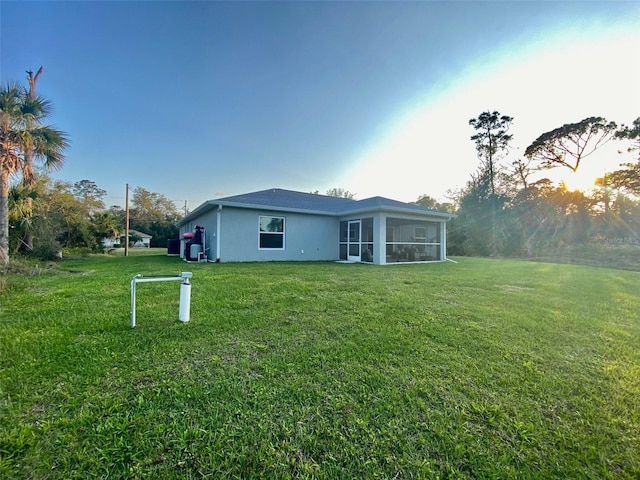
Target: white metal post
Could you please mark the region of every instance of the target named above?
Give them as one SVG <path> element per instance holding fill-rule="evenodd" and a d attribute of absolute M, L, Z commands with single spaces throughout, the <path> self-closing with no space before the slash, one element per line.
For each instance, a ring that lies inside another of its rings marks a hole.
<path fill-rule="evenodd" d="M 136 300 L 136 279 L 141 275 L 137 275 L 132 279 L 131 284 L 131 328 L 135 328 L 135 324 Z"/>
<path fill-rule="evenodd" d="M 144 276 L 140 274 L 134 276 L 131 282 L 131 328 L 135 328 L 136 324 L 136 283 L 182 280 L 180 295 L 179 316 L 179 320 L 183 322 L 188 322 L 190 315 L 190 301 L 191 285 L 188 278 L 192 278 L 192 272 L 183 272 L 178 275 L 170 275 Z"/>
<path fill-rule="evenodd" d="M 180 287 L 180 293 L 179 316 L 179 321 L 184 322 L 188 322 L 190 319 L 190 307 L 191 285 L 189 281 L 186 277 Z"/>

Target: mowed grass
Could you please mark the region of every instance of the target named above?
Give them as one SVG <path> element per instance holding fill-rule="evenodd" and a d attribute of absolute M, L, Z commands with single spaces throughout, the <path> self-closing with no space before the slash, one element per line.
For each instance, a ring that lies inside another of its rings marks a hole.
<path fill-rule="evenodd" d="M 640 478 L 640 273 L 593 267 L 459 257 L 459 263 L 390 266 L 320 263 L 189 264 L 165 255 L 128 256 L 99 256 L 71 259 L 37 276 L 15 275 L 5 279 L 0 316 L 0 478 L 215 478 L 306 478 L 329 479 L 374 478 L 540 478 Z M 191 322 L 177 322 L 179 282 L 138 284 L 137 329 L 129 329 L 130 281 L 135 274 L 169 274 L 193 271 Z"/>

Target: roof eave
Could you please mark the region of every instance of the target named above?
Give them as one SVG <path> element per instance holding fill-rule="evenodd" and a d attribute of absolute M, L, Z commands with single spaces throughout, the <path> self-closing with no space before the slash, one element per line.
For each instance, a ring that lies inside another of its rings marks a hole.
<path fill-rule="evenodd" d="M 422 211 L 400 207 L 386 206 L 371 206 L 373 207 L 358 208 L 349 210 L 345 210 L 339 213 L 342 216 L 347 215 L 378 212 L 402 213 L 403 214 L 410 215 L 427 216 L 444 218 L 447 222 L 457 215 L 444 212 L 434 211 Z"/>
<path fill-rule="evenodd" d="M 179 227 L 207 212 L 218 207 L 218 206 L 268 211 L 280 212 L 297 213 L 318 215 L 327 216 L 339 216 L 341 212 L 322 210 L 306 209 L 290 207 L 283 207 L 271 205 L 254 204 L 231 202 L 211 200 L 201 205 L 180 220 L 177 224 Z"/>
<path fill-rule="evenodd" d="M 249 209 L 269 211 L 279 211 L 293 213 L 299 213 L 319 215 L 330 216 L 336 216 L 339 212 L 333 211 L 298 208 L 294 207 L 286 207 L 271 205 L 255 204 L 243 203 L 227 202 L 221 201 L 223 202 L 216 202 L 220 205 L 229 207 Z"/>
<path fill-rule="evenodd" d="M 218 200 L 209 200 L 198 207 L 180 220 L 176 225 L 179 227 L 203 214 L 220 206 L 238 208 L 269 211 L 308 214 L 326 216 L 332 216 L 337 217 L 349 215 L 379 212 L 388 212 L 408 215 L 427 216 L 441 218 L 448 222 L 457 215 L 444 212 L 434 211 L 420 211 L 408 208 L 380 205 L 360 208 L 346 209 L 336 211 L 307 209 L 291 207 L 282 207 L 271 205 L 254 204 L 222 201 Z"/>
<path fill-rule="evenodd" d="M 176 225 L 179 227 L 204 213 L 216 208 L 219 203 L 214 200 L 209 200 L 200 205 L 195 209 L 189 213 L 184 217 L 178 221 Z"/>

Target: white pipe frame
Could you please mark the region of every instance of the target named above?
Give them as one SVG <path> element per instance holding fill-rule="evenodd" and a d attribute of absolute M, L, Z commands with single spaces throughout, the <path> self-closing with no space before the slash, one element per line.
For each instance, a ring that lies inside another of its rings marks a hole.
<path fill-rule="evenodd" d="M 136 324 L 136 284 L 150 282 L 175 281 L 182 281 L 180 292 L 179 321 L 188 322 L 190 314 L 190 294 L 191 286 L 189 279 L 193 277 L 192 272 L 182 272 L 177 275 L 164 275 L 144 276 L 140 274 L 134 276 L 131 282 L 131 328 L 135 328 Z"/>

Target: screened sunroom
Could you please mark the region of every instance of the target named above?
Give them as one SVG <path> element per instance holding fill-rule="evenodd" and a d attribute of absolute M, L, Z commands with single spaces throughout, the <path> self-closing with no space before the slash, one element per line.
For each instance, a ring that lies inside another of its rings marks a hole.
<path fill-rule="evenodd" d="M 340 260 L 378 263 L 397 263 L 442 261 L 442 240 L 444 232 L 444 222 L 434 222 L 403 218 L 379 216 L 375 218 L 363 218 L 340 221 Z M 375 235 L 374 224 L 380 225 L 384 233 L 379 237 Z M 375 241 L 380 237 L 380 242 Z"/>
<path fill-rule="evenodd" d="M 410 220 L 406 219 L 389 217 L 386 221 L 386 263 L 441 261 L 441 227 L 442 223 L 434 222 Z"/>
<path fill-rule="evenodd" d="M 374 256 L 374 239 L 373 218 L 363 218 L 340 222 L 340 259 L 351 261 L 373 262 Z"/>

